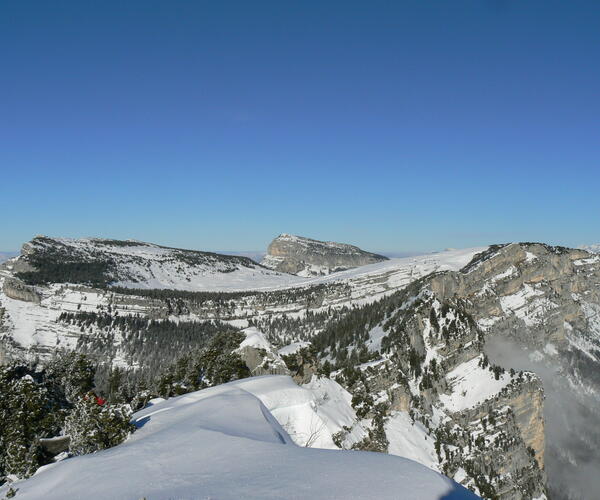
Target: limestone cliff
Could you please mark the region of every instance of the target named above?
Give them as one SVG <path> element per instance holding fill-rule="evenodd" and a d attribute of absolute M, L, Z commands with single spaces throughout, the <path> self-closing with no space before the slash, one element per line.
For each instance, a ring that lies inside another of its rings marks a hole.
<path fill-rule="evenodd" d="M 357 267 L 387 260 L 387 257 L 362 250 L 358 247 L 346 244 L 333 242 L 325 242 L 288 234 L 282 234 L 271 242 L 268 248 L 266 257 L 262 262 L 263 266 L 282 272 L 304 276 L 325 275 L 333 272 Z"/>

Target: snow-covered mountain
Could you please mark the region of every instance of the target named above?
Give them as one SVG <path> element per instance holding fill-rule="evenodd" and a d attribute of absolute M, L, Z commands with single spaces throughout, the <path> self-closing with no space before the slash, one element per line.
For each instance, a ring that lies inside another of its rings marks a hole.
<path fill-rule="evenodd" d="M 257 267 L 249 274 L 239 269 L 193 277 L 183 258 L 183 277 L 169 259 L 179 259 L 178 251 L 157 263 L 144 254 L 156 246 L 143 244 L 141 257 L 137 243 L 112 244 L 108 256 L 93 245 L 78 253 L 75 267 L 79 281 L 49 279 L 65 270 L 47 265 L 54 275 L 38 275 L 26 255 L 4 265 L 0 272 L 0 356 L 45 356 L 62 347 L 92 354 L 102 361 L 134 371 L 144 368 L 154 371 L 223 328 L 243 328 L 246 338 L 239 350 L 252 374 L 290 374 L 314 394 L 311 405 L 322 409 L 316 419 L 268 406 L 298 444 L 314 433 L 305 424 L 311 420 L 320 431 L 310 444 L 315 446 L 377 450 L 413 459 L 460 482 L 487 498 L 531 500 L 545 498 L 548 481 L 556 500 L 597 489 L 588 466 L 599 463 L 596 438 L 588 434 L 599 418 L 600 308 L 598 258 L 580 250 L 527 243 L 495 246 L 383 261 L 319 277 L 299 277 Z M 108 261 L 118 280 L 92 281 L 98 263 Z M 153 278 L 143 273 L 150 267 L 155 278 L 157 265 L 167 276 L 159 280 L 167 286 L 152 290 Z M 137 283 L 130 277 L 133 270 L 145 279 Z"/>
<path fill-rule="evenodd" d="M 364 251 L 355 246 L 334 242 L 325 242 L 299 236 L 287 234 L 282 234 L 272 241 L 262 262 L 263 266 L 279 271 L 302 276 L 312 276 L 325 275 L 338 271 L 357 267 L 387 260 L 387 257 Z"/>
<path fill-rule="evenodd" d="M 593 498 L 600 485 L 592 472 L 600 463 L 600 442 L 591 430 L 600 419 L 600 259 L 583 251 L 540 244 L 523 243 L 490 247 L 458 272 L 436 273 L 415 282 L 404 291 L 353 313 L 327 328 L 312 340 L 315 345 L 338 363 L 349 358 L 352 364 L 366 367 L 364 376 L 341 384 L 369 403 L 368 394 L 377 402 L 387 393 L 392 405 L 423 416 L 427 428 L 453 448 L 439 455 L 439 465 L 447 474 L 460 473 L 459 464 L 469 463 L 467 476 L 478 477 L 476 470 L 486 471 L 492 463 L 496 474 L 487 478 L 485 488 L 491 487 L 502 498 L 512 498 L 518 490 L 521 499 L 540 494 L 527 489 L 544 483 L 547 471 L 553 498 Z M 448 438 L 459 428 L 472 437 L 464 441 Z M 378 351 L 384 356 L 364 365 L 369 356 L 368 352 Z M 394 375 L 399 368 L 409 379 L 402 384 Z M 536 460 L 527 472 L 527 449 Z M 451 433 L 447 423 L 440 425 L 440 413 L 449 418 Z M 494 374 L 486 383 L 486 366 Z M 398 383 L 406 389 L 396 389 Z"/>
<path fill-rule="evenodd" d="M 30 349 L 38 355 L 50 352 L 57 347 L 75 349 L 78 343 L 105 339 L 101 328 L 82 332 L 80 323 L 61 321 L 61 315 L 83 313 L 118 315 L 122 317 L 141 315 L 148 318 L 176 319 L 178 323 L 219 319 L 243 327 L 262 317 L 304 314 L 308 311 L 320 314 L 332 307 L 337 309 L 374 301 L 404 287 L 416 279 L 434 271 L 457 270 L 466 264 L 479 249 L 469 249 L 386 261 L 321 277 L 303 278 L 264 269 L 252 262 L 252 267 L 236 267 L 232 272 L 217 272 L 210 265 L 199 272 L 197 267 L 175 260 L 180 254 L 175 250 L 175 257 L 169 257 L 172 250 L 147 244 L 110 244 L 107 251 L 103 240 L 95 240 L 88 246 L 87 240 L 66 240 L 65 246 L 57 239 L 50 239 L 51 257 L 38 249 L 39 243 L 37 238 L 24 246 L 24 255 L 0 267 L 0 333 L 4 335 L 4 349 Z M 101 351 L 121 366 L 133 366 L 137 363 L 128 356 L 128 337 L 116 329 Z M 98 263 L 109 258 L 115 274 L 111 275 L 122 288 L 107 287 L 104 275 L 98 276 Z M 60 260 L 60 265 L 52 265 L 66 252 L 78 274 L 70 273 L 69 260 Z M 51 270 L 39 276 L 31 261 Z M 165 291 L 160 293 L 147 288 L 157 284 Z M 140 281 L 125 281 L 134 273 Z M 200 273 L 187 280 L 196 270 Z M 45 276 L 48 283 L 40 283 Z M 172 288 L 164 289 L 170 283 Z"/>
<path fill-rule="evenodd" d="M 475 495 L 449 479 L 411 460 L 376 453 L 335 451 L 297 446 L 280 422 L 288 415 L 297 425 L 304 424 L 310 429 L 311 417 L 318 418 L 314 409 L 315 391 L 299 387 L 288 377 L 260 377 L 227 384 L 156 403 L 133 416 L 138 429 L 126 442 L 111 449 L 62 461 L 42 468 L 31 479 L 11 484 L 19 499 L 52 499 L 127 500 L 144 498 L 148 500 L 213 498 L 222 500 L 304 498 L 329 500 L 365 498 L 419 500 L 476 500 Z M 325 396 L 330 393 L 321 391 L 322 405 L 336 408 Z M 327 422 L 341 417 L 329 412 Z M 0 489 L 2 497 L 8 492 L 9 485 Z M 332 397 L 344 392 L 338 385 Z M 347 411 L 353 411 L 346 400 Z"/>
<path fill-rule="evenodd" d="M 117 286 L 133 288 L 194 290 L 202 289 L 206 283 L 218 284 L 221 280 L 230 283 L 258 280 L 262 277 L 277 279 L 278 273 L 264 268 L 249 258 L 245 257 L 171 248 L 148 243 L 129 240 L 125 241 L 94 238 L 73 239 L 39 236 L 22 246 L 21 256 L 12 263 L 14 272 L 20 273 L 24 280 L 33 284 L 54 283 L 68 283 L 91 284 L 98 286 Z"/>
<path fill-rule="evenodd" d="M 579 247 L 579 248 L 587 251 L 591 253 L 600 253 L 600 244 L 592 244 L 588 245 L 583 245 Z"/>

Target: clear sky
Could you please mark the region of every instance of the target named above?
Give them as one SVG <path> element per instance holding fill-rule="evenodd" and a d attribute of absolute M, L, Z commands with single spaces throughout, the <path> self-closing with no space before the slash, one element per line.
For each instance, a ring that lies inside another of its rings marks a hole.
<path fill-rule="evenodd" d="M 512 241 L 542 241 L 573 246 L 600 241 L 600 0 L 581 0 L 273 1 L 6 1 L 0 4 L 0 250 L 13 250 L 36 234 L 133 238 L 174 246 L 213 250 L 261 250 L 280 232 L 354 243 L 375 251 L 431 250 Z"/>

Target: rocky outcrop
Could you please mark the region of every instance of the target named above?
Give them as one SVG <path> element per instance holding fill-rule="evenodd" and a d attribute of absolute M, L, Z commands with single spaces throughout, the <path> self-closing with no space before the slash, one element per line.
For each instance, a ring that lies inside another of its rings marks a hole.
<path fill-rule="evenodd" d="M 378 418 L 391 419 L 387 439 L 393 448 L 402 452 L 394 442 L 414 441 L 416 428 L 398 429 L 393 423 L 400 411 L 408 414 L 427 436 L 422 447 L 427 448 L 427 441 L 434 442 L 435 467 L 480 494 L 483 498 L 509 500 L 529 500 L 542 497 L 546 493 L 544 466 L 545 447 L 543 409 L 543 391 L 540 379 L 532 373 L 511 371 L 489 364 L 483 352 L 483 332 L 465 308 L 469 302 L 455 294 L 458 284 L 464 286 L 461 277 L 445 273 L 421 280 L 397 296 L 354 313 L 351 320 L 344 321 L 344 326 L 336 336 L 337 351 L 352 351 L 361 347 L 361 343 L 354 343 L 364 330 L 363 321 L 370 325 L 381 319 L 372 331 L 387 333 L 381 342 L 381 359 L 361 364 L 354 370 L 345 369 L 335 378 L 353 394 L 352 402 L 359 415 L 375 423 Z M 431 291 L 431 283 L 450 294 Z"/>
<path fill-rule="evenodd" d="M 55 456 L 63 452 L 68 451 L 70 443 L 70 436 L 66 435 L 67 436 L 59 436 L 51 438 L 42 438 L 38 441 L 40 445 L 44 451 L 52 456 Z"/>
<path fill-rule="evenodd" d="M 273 240 L 268 248 L 266 257 L 261 264 L 266 267 L 282 272 L 306 276 L 324 275 L 343 270 L 383 261 L 388 259 L 384 256 L 364 251 L 355 246 L 333 242 L 325 242 L 287 234 L 282 234 Z"/>
<path fill-rule="evenodd" d="M 528 369 L 540 374 L 544 387 L 544 393 L 532 391 L 517 395 L 510 404 L 523 441 L 533 453 L 538 463 L 548 471 L 549 486 L 554 498 L 587 498 L 590 491 L 600 489 L 600 481 L 587 478 L 583 482 L 573 481 L 583 466 L 600 465 L 599 438 L 588 430 L 591 422 L 600 419 L 600 269 L 600 257 L 581 249 L 572 249 L 535 243 L 521 243 L 494 246 L 477 256 L 458 273 L 440 273 L 429 280 L 431 291 L 445 300 L 460 297 L 466 310 L 484 331 L 487 351 L 491 360 L 507 368 Z"/>
<path fill-rule="evenodd" d="M 3 286 L 3 291 L 6 296 L 13 299 L 29 302 L 38 303 L 40 302 L 40 296 L 33 286 L 27 285 L 20 280 L 15 278 L 5 278 Z"/>
<path fill-rule="evenodd" d="M 240 356 L 250 371 L 252 376 L 269 375 L 289 375 L 290 373 L 286 366 L 276 354 L 269 350 L 262 348 L 251 346 L 244 346 L 237 351 Z"/>
<path fill-rule="evenodd" d="M 290 373 L 285 363 L 264 336 L 262 332 L 255 328 L 248 328 L 242 331 L 246 337 L 241 343 L 236 352 L 241 357 L 253 376 L 268 375 L 289 375 Z"/>

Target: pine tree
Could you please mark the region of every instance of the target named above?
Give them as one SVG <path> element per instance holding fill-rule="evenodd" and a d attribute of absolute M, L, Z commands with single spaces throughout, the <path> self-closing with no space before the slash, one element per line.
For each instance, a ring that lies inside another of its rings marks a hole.
<path fill-rule="evenodd" d="M 132 412 L 129 405 L 107 405 L 101 406 L 93 393 L 88 393 L 77 401 L 73 410 L 65 420 L 65 433 L 70 436 L 70 452 L 76 455 L 91 453 L 114 446 L 123 442 L 134 429 L 130 421 Z"/>
<path fill-rule="evenodd" d="M 0 371 L 0 423 L 0 475 L 13 474 L 22 478 L 28 477 L 43 463 L 44 457 L 41 449 L 38 444 L 39 438 L 48 436 L 58 432 L 64 413 L 59 402 L 55 400 L 45 385 L 34 380 L 31 374 L 37 375 L 27 367 L 14 365 Z"/>

